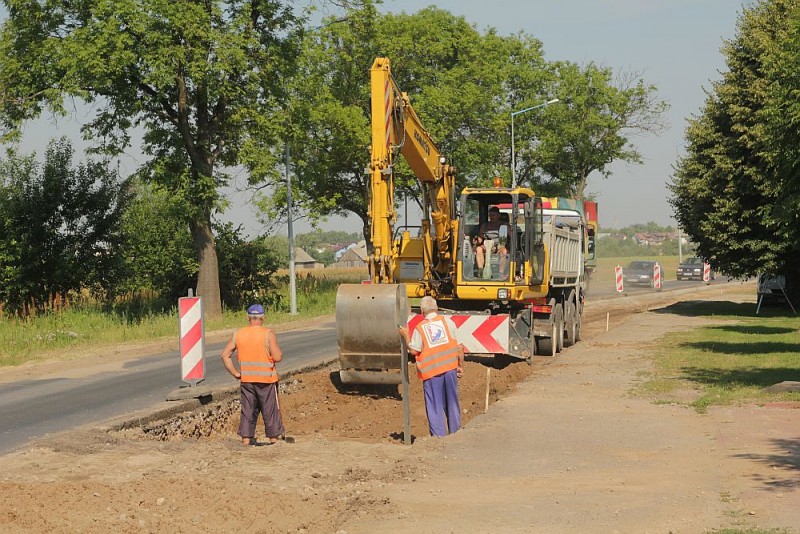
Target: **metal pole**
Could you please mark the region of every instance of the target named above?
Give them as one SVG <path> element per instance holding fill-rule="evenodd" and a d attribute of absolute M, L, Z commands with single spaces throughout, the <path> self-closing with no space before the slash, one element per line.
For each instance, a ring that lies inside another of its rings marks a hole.
<path fill-rule="evenodd" d="M 516 187 L 515 160 L 515 150 L 514 127 L 514 116 L 536 109 L 541 108 L 560 101 L 558 98 L 555 98 L 543 103 L 518 111 L 511 113 L 511 147 L 512 155 L 511 153 L 512 181 L 512 188 Z"/>
<path fill-rule="evenodd" d="M 290 289 L 290 313 L 293 315 L 297 314 L 296 297 L 295 251 L 292 218 L 292 192 L 290 168 L 290 158 L 289 143 L 287 139 L 285 143 L 285 177 L 287 188 L 287 225 L 289 248 L 289 267 Z"/>
<path fill-rule="evenodd" d="M 402 387 L 402 392 L 404 416 L 404 444 L 408 445 L 412 445 L 411 432 L 410 399 L 409 377 L 408 362 L 408 352 L 404 341 L 401 341 L 401 365 Z"/>
<path fill-rule="evenodd" d="M 512 168 L 512 183 L 511 187 L 514 188 L 516 187 L 515 163 L 515 153 L 514 130 L 514 117 L 515 115 L 512 111 L 511 118 L 511 148 L 512 152 L 511 156 Z"/>

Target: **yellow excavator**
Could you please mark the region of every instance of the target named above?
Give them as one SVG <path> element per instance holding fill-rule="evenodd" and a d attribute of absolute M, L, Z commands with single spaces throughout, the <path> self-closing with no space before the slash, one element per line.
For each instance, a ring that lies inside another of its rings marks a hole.
<path fill-rule="evenodd" d="M 410 329 L 422 318 L 406 310 L 400 292 L 411 299 L 429 295 L 437 299 L 441 312 L 450 314 L 469 355 L 503 355 L 530 361 L 534 354 L 556 354 L 563 346 L 578 342 L 585 295 L 587 252 L 594 250 L 593 239 L 590 247 L 586 216 L 575 202 L 561 210 L 556 199 L 543 199 L 526 187 L 504 188 L 497 177 L 493 188 L 465 188 L 458 197 L 455 190 L 455 169 L 441 153 L 412 106 L 408 95 L 400 90 L 391 74 L 389 58 L 376 58 L 371 69 L 371 104 L 370 215 L 373 252 L 368 258 L 369 280 L 364 284 L 342 284 L 337 292 L 336 313 L 342 383 L 399 383 L 400 349 L 397 327 L 407 321 Z M 402 155 L 422 188 L 422 218 L 418 226 L 396 226 L 394 165 Z"/>

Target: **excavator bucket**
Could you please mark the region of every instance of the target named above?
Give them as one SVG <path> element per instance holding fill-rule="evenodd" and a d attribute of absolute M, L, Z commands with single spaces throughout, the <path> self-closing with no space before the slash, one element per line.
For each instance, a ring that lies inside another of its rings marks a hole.
<path fill-rule="evenodd" d="M 341 284 L 338 289 L 336 303 L 336 317 L 340 367 L 340 378 L 343 384 L 401 384 L 402 349 L 398 328 L 407 324 L 409 308 L 405 285 L 401 284 Z"/>

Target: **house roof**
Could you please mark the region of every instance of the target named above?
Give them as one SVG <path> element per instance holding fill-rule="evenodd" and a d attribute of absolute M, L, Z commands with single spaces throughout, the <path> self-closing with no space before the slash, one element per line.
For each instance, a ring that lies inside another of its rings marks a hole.
<path fill-rule="evenodd" d="M 295 263 L 316 263 L 318 262 L 300 247 L 295 247 Z"/>
<path fill-rule="evenodd" d="M 338 262 L 353 261 L 367 261 L 367 255 L 366 250 L 358 247 L 354 247 L 349 249 L 343 254 L 339 257 Z"/>

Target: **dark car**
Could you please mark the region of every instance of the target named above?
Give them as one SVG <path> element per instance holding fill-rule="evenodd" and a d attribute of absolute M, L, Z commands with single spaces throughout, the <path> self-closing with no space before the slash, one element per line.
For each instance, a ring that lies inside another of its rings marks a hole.
<path fill-rule="evenodd" d="M 703 274 L 704 262 L 702 258 L 696 257 L 689 257 L 678 266 L 676 273 L 676 279 L 680 281 L 683 280 L 696 280 L 703 281 Z M 715 274 L 712 270 L 710 273 L 710 279 L 715 279 Z"/>
<path fill-rule="evenodd" d="M 632 261 L 630 264 L 623 268 L 623 276 L 625 284 L 645 285 L 653 288 L 654 266 L 658 263 L 655 261 L 648 261 L 638 260 L 636 261 Z M 663 278 L 663 271 L 662 273 L 662 280 Z"/>

